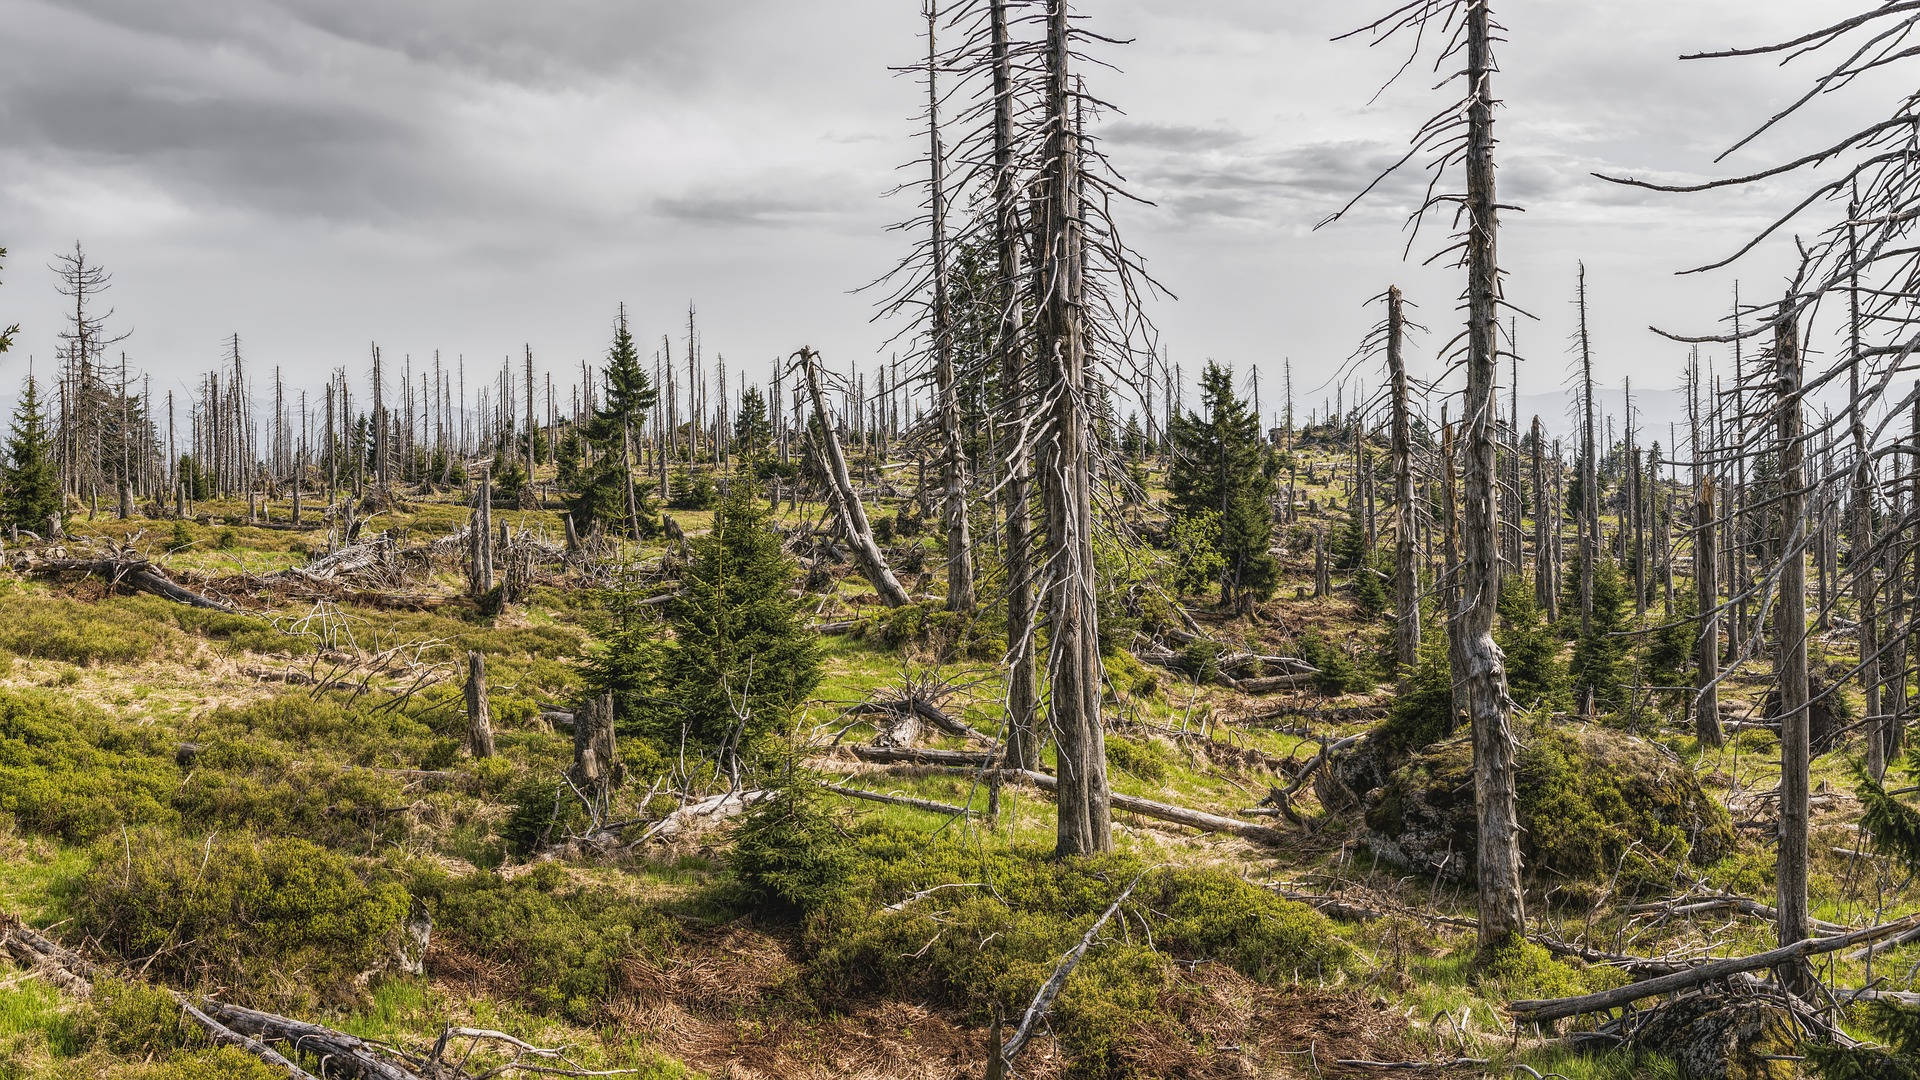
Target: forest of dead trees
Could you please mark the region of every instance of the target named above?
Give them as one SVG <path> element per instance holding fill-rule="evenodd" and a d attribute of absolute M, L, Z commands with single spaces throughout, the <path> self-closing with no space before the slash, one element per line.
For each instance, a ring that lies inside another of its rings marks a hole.
<path fill-rule="evenodd" d="M 1282 703 L 1360 663 L 1405 699 L 1438 677 L 1439 715 L 1421 719 L 1416 749 L 1462 734 L 1471 750 L 1473 936 L 1482 962 L 1523 941 L 1613 958 L 1637 980 L 1609 990 L 1510 1003 L 1514 1022 L 1551 1022 L 1709 984 L 1776 1002 L 1796 1019 L 1828 1075 L 1913 1075 L 1898 1013 L 1881 1048 L 1855 1041 L 1832 1021 L 1839 1000 L 1885 989 L 1823 982 L 1813 958 L 1917 933 L 1911 917 L 1835 929 L 1809 910 L 1811 762 L 1836 750 L 1859 757 L 1862 844 L 1903 865 L 1920 865 L 1920 813 L 1899 799 L 1920 693 L 1913 634 L 1920 597 L 1920 366 L 1915 366 L 1917 101 L 1774 168 L 1700 189 L 1827 169 L 1756 243 L 1793 248 L 1792 280 L 1758 291 L 1721 262 L 1727 302 L 1645 345 L 1683 360 L 1684 425 L 1650 425 L 1616 359 L 1595 354 L 1590 325 L 1616 314 L 1572 252 L 1560 290 L 1577 309 L 1568 416 L 1522 415 L 1518 387 L 1558 362 L 1520 356 L 1501 254 L 1496 159 L 1528 149 L 1496 141 L 1498 50 L 1511 47 L 1485 0 L 1418 0 L 1355 32 L 1448 76 L 1398 168 L 1433 170 L 1412 228 L 1445 228 L 1427 251 L 1459 267 L 1459 297 L 1408 298 L 1387 275 L 1338 377 L 1303 392 L 1264 355 L 1190 372 L 1169 360 L 1148 315 L 1166 297 L 1114 222 L 1129 198 L 1099 145 L 1098 53 L 1112 44 L 1060 2 L 925 0 L 925 109 L 900 265 L 868 287 L 898 332 L 880 361 L 794 352 L 731 362 L 705 339 L 695 307 L 656 340 L 610 309 L 604 357 L 560 363 L 523 343 L 500 359 L 368 352 L 301 386 L 235 334 L 186 390 L 156 389 L 111 307 L 117 281 L 78 243 L 41 273 L 13 258 L 5 290 L 56 288 L 68 307 L 57 356 L 25 373 L 0 474 L 0 500 L 16 569 L 63 574 L 91 566 L 186 603 L 226 604 L 124 550 L 90 551 L 69 537 L 93 520 L 199 521 L 207 503 L 238 507 L 226 523 L 313 532 L 312 573 L 350 566 L 387 509 L 439 497 L 463 506 L 466 591 L 495 611 L 524 597 L 525 559 L 550 559 L 598 585 L 634 573 L 654 591 L 615 620 L 622 631 L 665 610 L 684 652 L 705 615 L 678 614 L 704 573 L 676 516 L 721 509 L 713 543 L 754 545 L 723 534 L 748 501 L 820 509 L 807 525 L 756 524 L 782 556 L 852 568 L 868 609 L 921 607 L 1002 626 L 1003 724 L 994 736 L 910 693 L 863 760 L 961 772 L 1049 793 L 1061 859 L 1112 852 L 1116 810 L 1277 846 L 1314 833 L 1292 803 L 1384 736 L 1329 737 L 1259 822 L 1113 792 L 1108 773 L 1115 655 Z M 1621 955 L 1561 941 L 1523 860 L 1521 751 L 1542 722 L 1670 733 L 1706 753 L 1762 728 L 1779 736 L 1770 866 L 1773 949 L 1707 963 Z M 677 812 L 738 812 L 772 790 L 746 740 L 789 724 L 809 688 L 771 687 L 710 661 L 711 715 L 681 715 L 678 738 L 708 753 L 726 785 Z M 1716 55 L 1835 57 L 1801 101 L 1844 91 L 1852 73 L 1905 62 L 1920 5 L 1890 1 L 1789 42 Z M 569 714 L 576 749 L 569 781 L 607 832 L 631 686 L 615 671 Z M 1286 593 L 1352 596 L 1363 625 L 1384 627 L 1379 658 L 1311 636 L 1276 612 Z M 1096 933 L 1133 890 L 1119 896 L 1019 1015 L 996 1019 L 987 1075 L 1007 1075 Z M 462 657 L 472 755 L 494 755 L 482 657 Z M 503 508 L 556 512 L 564 538 L 508 537 L 490 515 Z M 1161 551 L 1173 568 L 1159 587 L 1128 578 L 1118 548 Z M 1263 653 L 1229 647 L 1218 626 L 1276 627 L 1292 647 Z M 939 539 L 935 563 L 907 565 L 896 539 L 908 527 Z M 922 723 L 969 741 L 967 751 L 915 747 Z M 1752 710 L 1722 699 L 1731 679 L 1766 683 Z M 1310 577 L 1286 579 L 1287 559 L 1310 559 Z M 676 544 L 641 567 L 641 543 Z"/>

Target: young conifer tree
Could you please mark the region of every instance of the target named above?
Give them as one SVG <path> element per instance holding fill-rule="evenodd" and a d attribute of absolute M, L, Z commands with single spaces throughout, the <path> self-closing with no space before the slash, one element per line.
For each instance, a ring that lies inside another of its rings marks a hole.
<path fill-rule="evenodd" d="M 30 373 L 24 382 L 22 396 L 15 408 L 4 462 L 0 464 L 0 515 L 13 527 L 38 531 L 46 529 L 50 518 L 59 513 L 61 506 L 60 486 L 54 456 L 53 437 L 41 403 L 37 380 Z"/>
<path fill-rule="evenodd" d="M 1210 362 L 1202 378 L 1202 414 L 1176 413 L 1171 432 L 1175 456 L 1169 479 L 1175 521 L 1209 513 L 1217 515 L 1219 524 L 1214 546 L 1222 561 L 1220 576 L 1221 604 L 1246 612 L 1258 600 L 1270 596 L 1278 581 L 1278 566 L 1270 551 L 1273 517 L 1268 491 L 1271 485 L 1271 460 L 1259 430 L 1259 420 L 1234 390 L 1232 370 Z"/>

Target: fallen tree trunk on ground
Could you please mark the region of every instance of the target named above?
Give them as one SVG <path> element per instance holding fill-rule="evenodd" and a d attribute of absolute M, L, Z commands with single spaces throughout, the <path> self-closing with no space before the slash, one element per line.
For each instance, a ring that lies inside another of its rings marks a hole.
<path fill-rule="evenodd" d="M 982 752 L 860 745 L 848 747 L 859 760 L 881 764 L 914 764 L 968 767 L 984 767 L 992 765 L 997 759 L 997 754 Z"/>
<path fill-rule="evenodd" d="M 853 716 L 879 714 L 894 718 L 906 714 L 928 722 L 951 735 L 991 744 L 997 741 L 923 699 L 914 697 L 902 700 L 887 700 L 862 702 L 848 709 L 846 715 Z"/>
<path fill-rule="evenodd" d="M 1897 921 L 1830 938 L 1804 940 L 1751 956 L 1710 961 L 1692 969 L 1643 980 L 1621 988 L 1569 998 L 1515 1001 L 1508 1004 L 1508 1013 L 1517 1021 L 1545 1022 L 1582 1014 L 1609 1010 L 1646 997 L 1656 996 L 1738 974 L 1764 969 L 1869 942 L 1920 926 L 1920 914 Z"/>
<path fill-rule="evenodd" d="M 1291 839 L 1290 835 L 1272 828 L 1202 811 L 1193 810 L 1115 792 L 1111 794 L 1111 803 L 1114 809 L 1127 811 L 1145 817 L 1214 833 L 1224 833 L 1270 845 L 1283 845 Z M 1049 792 L 1057 792 L 1058 783 L 1055 777 L 1039 773 L 1019 770 L 1006 770 L 998 774 L 1005 778 L 1027 783 Z"/>
<path fill-rule="evenodd" d="M 9 956 L 20 966 L 44 978 L 64 993 L 83 999 L 91 997 L 96 965 L 8 916 L 0 914 L 0 953 Z M 290 1080 L 316 1080 L 300 1066 L 263 1043 L 231 1029 L 193 1005 L 184 995 L 170 992 L 185 1014 L 203 1029 L 214 1044 L 236 1046 L 272 1067 L 285 1071 Z"/>
<path fill-rule="evenodd" d="M 833 793 L 852 798 L 892 805 L 898 805 L 950 816 L 969 816 L 972 812 L 969 808 L 910 797 L 885 794 L 834 784 L 821 784 L 822 788 Z"/>
<path fill-rule="evenodd" d="M 392 1063 L 375 1051 L 373 1045 L 357 1037 L 316 1025 L 209 999 L 204 1004 L 205 1013 L 235 1032 L 256 1037 L 263 1042 L 283 1042 L 300 1052 L 313 1055 L 325 1061 L 327 1074 L 357 1077 L 361 1080 L 422 1080 L 415 1072 Z"/>
<path fill-rule="evenodd" d="M 237 615 L 237 609 L 224 601 L 194 592 L 172 581 L 144 558 L 132 556 L 91 559 L 56 558 L 29 560 L 27 570 L 35 575 L 54 576 L 77 573 L 97 576 L 107 579 L 111 586 L 122 585 L 190 606 Z"/>

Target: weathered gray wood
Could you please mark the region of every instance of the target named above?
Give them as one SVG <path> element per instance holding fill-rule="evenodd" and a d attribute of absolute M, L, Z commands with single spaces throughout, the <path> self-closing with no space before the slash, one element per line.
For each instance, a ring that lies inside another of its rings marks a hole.
<path fill-rule="evenodd" d="M 468 749 L 475 758 L 491 758 L 495 752 L 490 715 L 484 656 L 480 651 L 474 650 L 467 653 L 468 676 L 465 686 L 465 699 L 468 721 Z"/>
<path fill-rule="evenodd" d="M 1776 881 L 1778 889 L 1778 941 L 1786 947 L 1810 937 L 1808 898 L 1808 852 L 1810 765 L 1810 729 L 1804 541 L 1807 529 L 1799 342 L 1797 325 L 1785 317 L 1776 328 L 1774 357 L 1777 371 L 1776 448 L 1780 462 L 1782 541 L 1776 621 L 1776 672 L 1781 698 L 1781 768 Z M 1779 971 L 1782 983 L 1793 993 L 1805 995 L 1813 977 L 1798 956 L 1788 956 Z"/>
<path fill-rule="evenodd" d="M 1500 290 L 1497 238 L 1499 225 L 1495 181 L 1492 78 L 1495 68 L 1489 3 L 1465 4 L 1467 132 L 1466 159 L 1468 302 L 1466 369 L 1462 591 L 1458 628 L 1462 635 L 1466 697 L 1473 736 L 1478 845 L 1476 858 L 1480 949 L 1483 956 L 1525 934 L 1525 913 L 1521 885 L 1515 759 L 1517 754 L 1503 657 L 1492 636 L 1500 580 L 1499 525 L 1493 415 L 1499 350 L 1497 321 Z"/>
<path fill-rule="evenodd" d="M 817 369 L 819 355 L 809 347 L 796 353 L 810 396 L 815 423 L 808 429 L 828 475 L 830 503 L 864 576 L 868 579 L 883 602 L 892 607 L 906 606 L 912 600 L 896 577 L 876 542 L 863 506 L 853 484 L 822 390 Z"/>
<path fill-rule="evenodd" d="M 1683 971 L 1646 979 L 1615 989 L 1570 998 L 1521 1000 L 1508 1003 L 1508 1012 L 1515 1020 L 1540 1023 L 1616 1008 L 1644 998 L 1661 995 L 1746 972 L 1785 966 L 1803 966 L 1808 957 L 1832 952 L 1910 930 L 1920 924 L 1920 915 L 1830 938 L 1801 940 L 1752 956 L 1711 961 Z"/>
<path fill-rule="evenodd" d="M 1402 293 L 1397 286 L 1388 289 L 1387 356 L 1390 382 L 1391 420 L 1391 455 L 1395 481 L 1394 506 L 1397 517 L 1394 579 L 1395 625 L 1395 658 L 1402 667 L 1410 668 L 1418 664 L 1421 637 L 1420 592 L 1415 551 L 1415 532 L 1419 515 L 1413 480 L 1411 421 L 1407 374 L 1403 354 L 1405 324 Z"/>

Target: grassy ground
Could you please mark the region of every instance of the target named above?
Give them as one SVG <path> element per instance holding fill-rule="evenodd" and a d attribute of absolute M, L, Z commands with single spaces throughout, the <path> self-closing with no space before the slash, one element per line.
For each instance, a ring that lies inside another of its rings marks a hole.
<path fill-rule="evenodd" d="M 579 1066 L 657 1076 L 975 1076 L 985 1055 L 986 993 L 970 1002 L 942 980 L 966 969 L 949 936 L 977 932 L 979 956 L 1033 919 L 1030 942 L 982 982 L 1020 1002 L 1122 883 L 1068 885 L 1026 855 L 1052 846 L 1053 807 L 1036 793 L 1009 788 L 989 816 L 987 791 L 966 775 L 875 774 L 828 746 L 848 707 L 918 678 L 948 686 L 950 710 L 990 734 L 1002 724 L 1004 684 L 992 650 L 958 656 L 941 634 L 881 620 L 865 583 L 843 575 L 818 605 L 820 619 L 862 616 L 858 632 L 824 641 L 826 676 L 791 737 L 813 768 L 849 784 L 972 808 L 969 819 L 833 797 L 823 807 L 848 854 L 802 918 L 773 918 L 744 901 L 727 828 L 670 844 L 525 859 L 514 839 L 548 818 L 572 741 L 538 719 L 541 708 L 570 703 L 600 615 L 591 597 L 558 578 L 493 620 L 461 598 L 457 566 L 437 566 L 424 578 L 427 604 L 398 608 L 350 590 L 324 595 L 276 586 L 268 576 L 327 547 L 318 507 L 308 531 L 248 527 L 244 502 L 198 504 L 195 522 L 76 520 L 73 534 L 142 549 L 182 579 L 238 598 L 249 615 L 220 616 L 78 580 L 52 583 L 0 576 L 0 725 L 0 908 L 147 981 L 274 1007 L 397 1046 L 425 1047 L 448 1025 L 494 1028 L 567 1052 Z M 1406 915 L 1335 924 L 1284 904 L 1265 920 L 1307 919 L 1343 959 L 1290 970 L 1162 948 L 1169 912 L 1134 908 L 1105 932 L 1064 1020 L 1023 1059 L 1034 1075 L 1368 1075 L 1334 1066 L 1337 1057 L 1486 1058 L 1486 1075 L 1512 1075 L 1517 1065 L 1575 1080 L 1677 1076 L 1670 1061 L 1574 1053 L 1505 1020 L 1505 1001 L 1619 984 L 1619 973 L 1530 956 L 1490 970 L 1475 964 L 1472 931 L 1427 917 L 1472 918 L 1472 894 L 1375 863 L 1356 813 L 1326 813 L 1305 794 L 1298 804 L 1313 826 L 1276 849 L 1117 814 L 1116 846 L 1126 866 L 1173 867 L 1255 887 L 1371 898 Z M 1367 729 L 1321 720 L 1329 706 L 1391 705 L 1392 685 L 1329 699 L 1310 693 L 1251 698 L 1117 656 L 1111 662 L 1109 757 L 1115 791 L 1226 814 L 1254 807 L 1324 740 Z M 0 1076 L 159 1077 L 246 1072 L 170 1023 L 127 1023 L 138 1002 L 76 1003 L 22 972 L 0 973 Z M 1701 753 L 1683 723 L 1655 708 L 1640 725 L 1730 806 L 1740 848 L 1697 874 L 1698 883 L 1768 900 L 1773 886 L 1766 793 L 1777 779 L 1777 743 L 1768 732 L 1744 731 L 1723 750 Z M 1861 850 L 1852 745 L 1816 761 L 1815 917 L 1863 926 L 1915 909 L 1908 876 Z M 1771 927 L 1741 916 L 1653 919 L 1603 888 L 1573 905 L 1544 888 L 1530 900 L 1535 924 L 1613 952 L 1739 954 L 1770 945 Z M 1280 597 L 1251 620 L 1200 615 L 1215 635 L 1285 653 L 1308 627 L 1367 663 L 1387 633 L 1344 593 L 1313 599 L 1311 545 L 1289 547 Z M 1009 894 L 1002 911 L 943 895 L 924 912 L 885 914 L 919 864 L 1031 874 L 1052 908 Z M 487 654 L 500 758 L 479 763 L 463 755 L 458 663 L 470 648 Z M 467 512 L 446 496 L 417 499 L 368 523 L 417 543 L 461 527 Z M 355 935 L 390 931 L 422 909 L 435 920 L 423 976 L 405 973 Z M 1340 526 L 1331 457 L 1302 452 L 1319 480 L 1305 525 Z M 332 887 L 344 879 L 362 910 L 396 889 L 385 923 L 335 926 Z M 848 971 L 887 970 L 895 992 L 852 992 L 827 978 L 831 956 L 867 957 Z M 673 763 L 634 747 L 624 811 L 645 816 L 644 785 Z M 1920 962 L 1920 945 L 1877 957 L 1871 975 L 1901 977 Z M 559 536 L 556 513 L 500 511 L 510 527 Z M 1725 692 L 1746 707 L 1761 693 L 1758 668 L 1739 673 Z M 1131 576 L 1152 585 L 1164 556 L 1139 544 Z M 1865 965 L 1836 962 L 1837 984 L 1866 985 Z M 813 523 L 820 508 L 781 506 L 783 525 Z M 663 539 L 628 552 L 641 565 L 668 553 Z M 475 1073 L 505 1060 L 483 1045 L 467 1064 Z M 673 514 L 690 533 L 710 526 L 710 512 Z M 1171 1030 L 1137 1022 L 1152 1013 L 1179 1018 Z"/>

